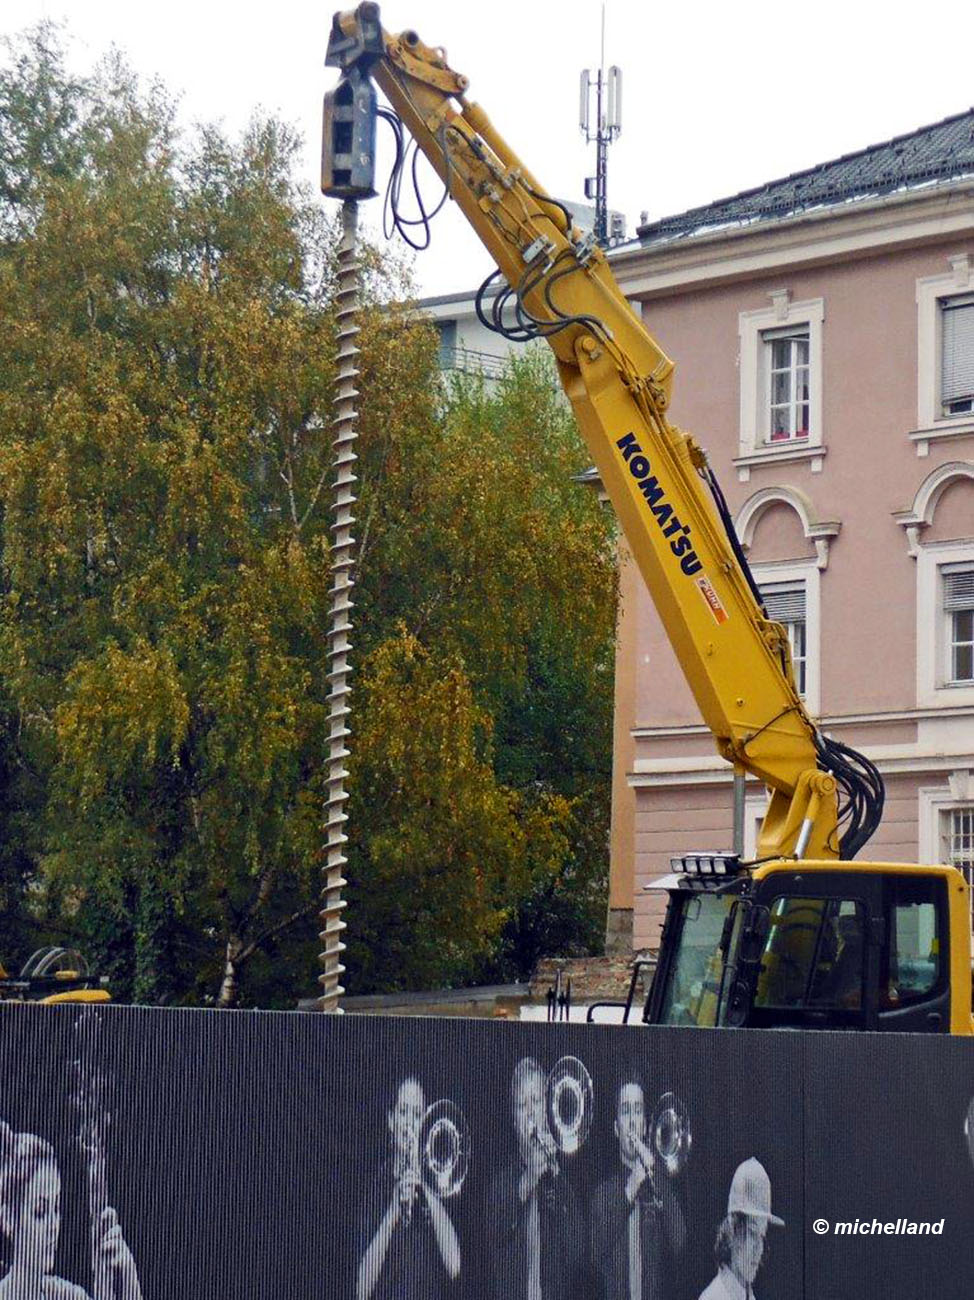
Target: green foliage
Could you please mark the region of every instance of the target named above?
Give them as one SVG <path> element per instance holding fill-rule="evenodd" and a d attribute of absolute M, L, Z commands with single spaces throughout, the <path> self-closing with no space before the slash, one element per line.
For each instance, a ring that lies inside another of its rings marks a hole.
<path fill-rule="evenodd" d="M 86 80 L 67 77 L 55 32 L 45 26 L 12 50 L 0 79 L 0 880 L 6 961 L 51 934 L 84 944 L 123 998 L 287 1006 L 313 990 L 327 744 L 328 511 L 334 330 L 335 231 L 292 178 L 296 139 L 281 123 L 257 119 L 239 142 L 210 127 L 184 141 L 162 90 L 143 90 L 117 58 Z M 467 380 L 442 389 L 433 332 L 388 305 L 403 290 L 399 269 L 372 253 L 361 337 L 360 524 L 348 915 L 350 987 L 362 992 L 526 971 L 545 944 L 572 951 L 596 942 L 604 907 L 614 586 L 610 533 L 594 499 L 571 481 L 586 461 L 549 368 L 528 358 L 494 389 Z"/>
<path fill-rule="evenodd" d="M 462 665 L 475 697 L 490 721 L 491 763 L 497 783 L 518 796 L 522 821 L 556 795 L 560 798 L 561 856 L 542 855 L 504 889 L 505 921 L 490 955 L 467 953 L 467 976 L 526 977 L 543 952 L 583 953 L 598 948 L 604 927 L 610 780 L 613 636 L 616 586 L 610 527 L 593 494 L 573 481 L 588 462 L 546 353 L 533 353 L 513 362 L 501 384 L 454 375 L 435 415 L 417 406 L 423 390 L 390 400 L 391 375 L 362 386 L 384 404 L 368 421 L 386 435 L 365 450 L 362 494 L 365 534 L 359 602 L 365 634 L 400 622 L 420 641 Z M 416 373 L 421 340 L 399 330 L 394 345 L 407 354 L 405 373 Z"/>

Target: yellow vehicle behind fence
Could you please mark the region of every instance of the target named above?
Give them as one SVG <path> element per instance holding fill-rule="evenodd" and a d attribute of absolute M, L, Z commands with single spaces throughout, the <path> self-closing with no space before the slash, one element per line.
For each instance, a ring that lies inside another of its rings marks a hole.
<path fill-rule="evenodd" d="M 499 135 L 482 109 L 467 98 L 468 80 L 449 66 L 442 48 L 425 44 L 413 30 L 391 35 L 382 28 L 376 3 L 334 17 L 326 63 L 341 70 L 339 85 L 325 97 L 322 190 L 347 202 L 374 195 L 374 144 L 378 115 L 408 130 L 495 261 L 506 286 L 491 297 L 487 281 L 477 299 L 482 324 L 514 341 L 543 337 L 555 353 L 559 375 L 588 448 L 703 717 L 735 775 L 735 852 L 679 852 L 661 886 L 670 895 L 658 966 L 644 1018 L 651 1023 L 884 1029 L 971 1034 L 969 889 L 953 867 L 853 862 L 880 822 L 884 799 L 882 776 L 867 758 L 827 736 L 809 715 L 795 684 L 786 630 L 767 615 L 719 486 L 697 441 L 667 419 L 675 366 L 630 306 L 593 234 L 583 234 Z M 744 780 L 749 775 L 769 788 L 770 802 L 752 862 L 743 861 Z M 392 107 L 379 109 L 376 86 Z"/>
<path fill-rule="evenodd" d="M 0 1000 L 54 1004 L 63 1003 L 101 1003 L 111 1001 L 105 979 L 91 973 L 86 960 L 77 950 L 52 946 L 37 950 L 25 964 L 19 976 L 10 976 L 0 962 Z"/>

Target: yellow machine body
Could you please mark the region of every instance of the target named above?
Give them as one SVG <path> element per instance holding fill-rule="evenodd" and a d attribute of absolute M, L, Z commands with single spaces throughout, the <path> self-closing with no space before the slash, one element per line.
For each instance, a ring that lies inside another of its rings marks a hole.
<path fill-rule="evenodd" d="M 692 436 L 670 423 L 667 415 L 674 378 L 674 364 L 627 301 L 594 239 L 576 229 L 566 208 L 550 196 L 496 130 L 484 110 L 467 98 L 468 80 L 449 66 L 444 49 L 427 45 L 412 30 L 393 35 L 380 27 L 378 5 L 368 3 L 334 17 L 327 62 L 357 84 L 364 72 L 374 80 L 431 164 L 556 357 L 559 375 L 587 446 L 700 711 L 723 758 L 768 787 L 771 801 L 758 838 L 754 881 L 771 872 L 807 873 L 824 869 L 873 874 L 938 872 L 950 876 L 951 1032 L 971 1033 L 970 914 L 966 883 L 954 869 L 840 861 L 837 781 L 821 762 L 821 737 L 796 687 L 785 628 L 767 618 L 714 502 L 705 453 Z M 332 183 L 333 164 L 326 139 L 322 189 L 339 198 L 349 191 Z"/>

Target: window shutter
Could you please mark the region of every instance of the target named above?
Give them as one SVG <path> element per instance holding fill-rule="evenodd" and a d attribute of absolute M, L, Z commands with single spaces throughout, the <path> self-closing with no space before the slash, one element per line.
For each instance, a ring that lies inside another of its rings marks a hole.
<path fill-rule="evenodd" d="M 942 401 L 946 403 L 974 396 L 974 301 L 969 300 L 958 302 L 947 300 L 942 305 Z"/>
<path fill-rule="evenodd" d="M 974 568 L 952 572 L 948 571 L 943 574 L 944 592 L 944 608 L 946 612 L 974 610 Z"/>
<path fill-rule="evenodd" d="M 760 588 L 768 617 L 776 622 L 789 623 L 804 622 L 806 617 L 805 584 L 794 584 L 788 586 L 768 587 Z"/>

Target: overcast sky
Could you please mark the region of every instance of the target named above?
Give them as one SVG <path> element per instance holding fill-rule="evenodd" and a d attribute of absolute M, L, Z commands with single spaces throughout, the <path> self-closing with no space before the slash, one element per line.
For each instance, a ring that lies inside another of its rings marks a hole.
<path fill-rule="evenodd" d="M 863 0 L 798 3 L 606 0 L 605 61 L 623 70 L 622 134 L 609 152 L 609 205 L 625 213 L 631 234 L 644 210 L 654 219 L 772 180 L 966 110 L 974 100 L 974 79 L 966 74 L 974 37 L 974 6 L 961 0 L 924 0 L 896 13 L 892 4 Z M 322 66 L 332 9 L 309 0 L 277 0 L 259 5 L 219 0 L 170 0 L 154 6 L 126 0 L 6 0 L 0 27 L 10 34 L 41 18 L 66 19 L 74 66 L 85 69 L 114 42 L 140 73 L 157 76 L 182 97 L 184 120 L 221 118 L 232 131 L 243 126 L 257 105 L 300 126 L 307 141 L 305 174 L 317 186 L 321 95 L 336 77 Z M 602 0 L 385 0 L 382 21 L 391 31 L 414 27 L 428 44 L 445 46 L 452 66 L 470 78 L 470 92 L 550 193 L 582 201 L 584 177 L 594 171 L 594 145 L 586 148 L 578 126 L 578 73 L 600 61 Z M 414 261 L 418 290 L 429 295 L 473 288 L 493 265 L 450 204 L 434 222 L 432 247 Z M 427 176 L 428 192 L 435 197 L 439 183 Z M 380 200 L 371 202 L 376 223 Z"/>

